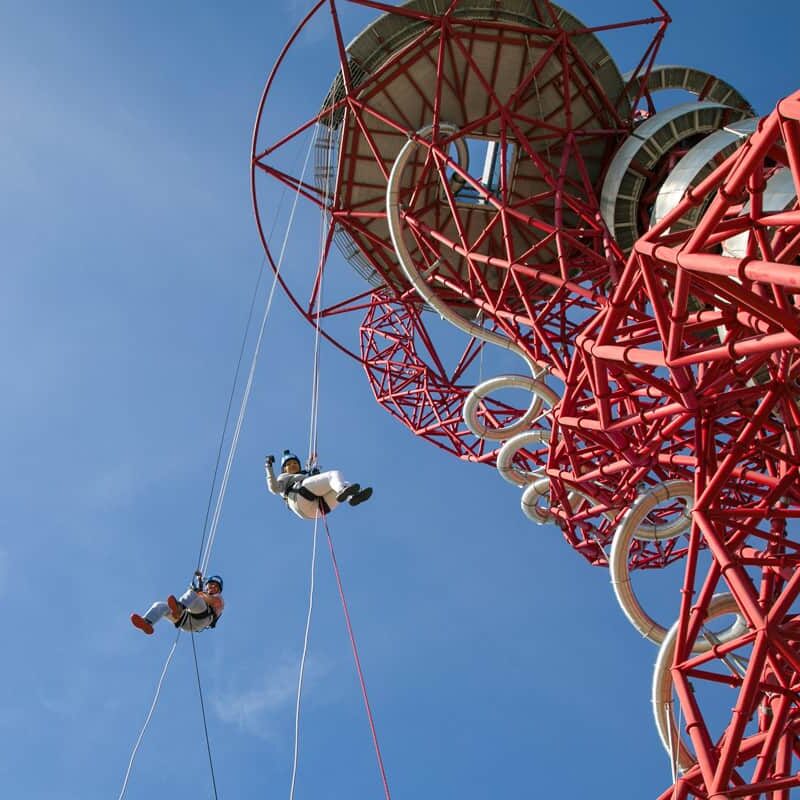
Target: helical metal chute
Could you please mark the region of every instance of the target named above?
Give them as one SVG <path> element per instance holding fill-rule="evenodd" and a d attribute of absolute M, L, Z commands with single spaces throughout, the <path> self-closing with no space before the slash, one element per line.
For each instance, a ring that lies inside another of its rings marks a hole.
<path fill-rule="evenodd" d="M 526 429 L 540 415 L 543 402 L 551 408 L 558 403 L 559 398 L 552 390 L 540 381 L 513 376 L 498 376 L 482 383 L 474 388 L 464 405 L 464 422 L 477 437 L 495 440 L 510 437 L 498 451 L 496 465 L 499 473 L 508 482 L 525 488 L 521 500 L 521 509 L 528 519 L 538 524 L 545 524 L 555 519 L 549 509 L 550 480 L 541 469 L 528 471 L 516 467 L 512 461 L 520 450 L 536 445 L 550 447 L 550 429 Z M 533 395 L 533 400 L 526 414 L 512 425 L 497 429 L 489 429 L 479 424 L 475 418 L 478 401 L 492 391 L 510 386 L 529 389 Z M 540 504 L 544 498 L 547 508 L 543 508 Z M 570 494 L 572 500 L 578 496 Z"/>
<path fill-rule="evenodd" d="M 537 445 L 549 448 L 551 432 L 546 429 L 535 429 L 519 433 L 507 440 L 498 452 L 496 463 L 498 471 L 505 480 L 514 485 L 525 487 L 520 502 L 521 508 L 526 517 L 533 522 L 541 525 L 555 522 L 555 517 L 551 511 L 550 488 L 550 480 L 541 469 L 529 471 L 514 466 L 513 459 L 519 451 Z M 582 499 L 593 506 L 597 504 L 596 500 L 584 492 L 574 488 L 567 493 L 567 501 L 572 507 Z M 615 511 L 609 510 L 603 513 L 606 518 L 613 520 Z M 552 393 L 555 400 L 559 399 Z"/>
<path fill-rule="evenodd" d="M 513 484 L 526 487 L 521 499 L 522 512 L 536 524 L 545 524 L 555 520 L 550 508 L 550 480 L 539 470 L 525 472 L 514 467 L 512 461 L 515 454 L 524 447 L 533 443 L 549 445 L 550 431 L 545 429 L 529 429 L 543 413 L 543 404 L 554 407 L 561 398 L 540 379 L 550 369 L 545 365 L 536 363 L 513 341 L 493 331 L 489 331 L 457 313 L 438 297 L 417 269 L 403 236 L 399 194 L 403 171 L 421 143 L 419 139 L 429 136 L 434 129 L 431 124 L 420 129 L 402 147 L 393 164 L 386 190 L 387 224 L 397 259 L 406 277 L 423 301 L 446 321 L 476 339 L 499 346 L 520 356 L 531 371 L 532 377 L 520 375 L 502 375 L 493 377 L 475 386 L 466 398 L 463 408 L 463 417 L 466 427 L 478 438 L 493 441 L 508 440 L 498 453 L 497 466 L 502 476 Z M 510 388 L 518 388 L 531 392 L 532 399 L 524 415 L 508 425 L 492 428 L 477 419 L 480 402 L 493 392 Z M 571 505 L 584 499 L 594 505 L 596 501 L 581 491 L 573 490 L 567 496 Z M 462 169 L 469 152 L 454 139 L 457 160 Z M 457 127 L 442 122 L 438 128 L 440 133 L 451 135 L 457 132 Z M 613 520 L 613 512 L 607 511 L 603 515 Z"/>
<path fill-rule="evenodd" d="M 551 505 L 550 494 L 550 480 L 546 476 L 532 481 L 526 488 L 522 495 L 520 502 L 521 508 L 526 517 L 536 524 L 543 525 L 554 521 L 554 516 L 550 509 Z M 544 502 L 540 506 L 540 500 Z"/>
<path fill-rule="evenodd" d="M 520 450 L 536 445 L 550 446 L 550 431 L 546 429 L 536 429 L 519 433 L 505 443 L 500 449 L 497 456 L 497 468 L 503 478 L 514 485 L 525 487 L 520 502 L 521 508 L 526 517 L 536 524 L 543 525 L 553 521 L 554 517 L 550 509 L 550 480 L 541 470 L 525 471 L 514 466 L 513 459 Z M 570 502 L 576 501 L 581 496 L 576 492 L 570 492 L 569 497 Z"/>
<path fill-rule="evenodd" d="M 659 162 L 682 141 L 688 138 L 712 133 L 732 121 L 737 121 L 750 115 L 745 111 L 709 101 L 683 103 L 654 114 L 643 122 L 623 143 L 616 153 L 609 167 L 602 187 L 600 204 L 602 216 L 621 248 L 629 252 L 639 235 L 639 206 L 644 194 L 649 172 L 655 169 Z"/>
<path fill-rule="evenodd" d="M 518 486 L 526 486 L 532 481 L 542 478 L 541 470 L 526 471 L 514 466 L 513 459 L 520 450 L 537 445 L 549 447 L 550 431 L 545 429 L 535 429 L 519 433 L 508 440 L 499 450 L 497 455 L 496 464 L 499 473 L 508 482 Z"/>
<path fill-rule="evenodd" d="M 626 513 L 620 524 L 620 530 L 624 529 L 627 519 L 634 538 L 651 541 L 662 541 L 674 538 L 688 530 L 692 518 L 688 512 L 693 502 L 693 486 L 689 481 L 671 480 L 656 486 L 641 494 Z M 647 517 L 654 508 L 670 499 L 682 499 L 686 501 L 687 511 L 679 512 L 675 519 L 666 523 L 648 522 Z"/>
<path fill-rule="evenodd" d="M 752 117 L 729 124 L 709 135 L 695 145 L 680 159 L 664 181 L 656 197 L 651 217 L 651 226 L 655 225 L 675 208 L 689 190 L 699 185 L 713 170 L 719 164 L 741 146 L 746 139 L 755 131 L 760 118 Z M 671 226 L 670 231 L 681 230 L 695 225 L 706 204 L 700 204 L 695 206 Z"/>
<path fill-rule="evenodd" d="M 521 507 L 526 517 L 537 524 L 546 524 L 556 522 L 556 516 L 551 512 L 552 502 L 550 495 L 550 482 L 548 477 L 540 477 L 530 483 L 523 493 L 521 500 Z M 570 489 L 567 494 L 567 503 L 571 510 L 583 499 L 591 507 L 599 505 L 597 499 L 578 489 Z M 603 517 L 613 522 L 616 512 L 615 508 L 601 512 Z"/>
<path fill-rule="evenodd" d="M 652 95 L 662 91 L 673 90 L 682 90 L 707 100 L 745 111 L 750 115 L 754 114 L 752 107 L 745 97 L 729 83 L 708 72 L 684 65 L 654 65 L 647 74 L 645 87 L 647 94 Z M 631 71 L 623 75 L 627 88 L 628 99 L 631 104 L 635 101 L 639 86 L 640 79 Z"/>
<path fill-rule="evenodd" d="M 762 213 L 778 213 L 793 208 L 797 201 L 797 193 L 791 172 L 788 168 L 783 167 L 775 171 L 768 179 L 761 198 Z M 735 235 L 722 243 L 723 254 L 733 258 L 743 258 L 747 257 L 750 234 L 746 232 Z M 746 214 L 751 210 L 749 201 L 743 205 L 742 213 Z"/>
<path fill-rule="evenodd" d="M 665 482 L 641 494 L 624 515 L 614 536 L 609 561 L 609 568 L 611 583 L 619 604 L 627 618 L 643 637 L 658 645 L 663 643 L 667 635 L 667 629 L 654 620 L 641 606 L 632 587 L 628 565 L 628 552 L 633 539 L 652 541 L 667 541 L 685 533 L 691 525 L 691 517 L 687 512 L 693 502 L 693 487 L 689 481 L 674 480 Z M 675 519 L 665 523 L 647 522 L 648 515 L 659 505 L 671 499 L 685 500 L 687 508 L 677 514 Z M 712 641 L 700 640 L 694 644 L 693 653 L 705 653 L 713 647 Z M 726 640 L 740 630 L 741 620 L 737 619 L 731 627 L 719 635 Z"/>
<path fill-rule="evenodd" d="M 660 647 L 655 666 L 651 694 L 655 722 L 661 742 L 678 769 L 685 772 L 695 763 L 695 759 L 680 732 L 674 713 L 672 668 L 674 659 L 678 624 L 677 621 L 666 634 Z M 739 607 L 732 595 L 725 593 L 714 595 L 709 604 L 707 620 L 711 620 L 725 615 L 736 614 L 736 619 L 726 630 L 713 635 L 714 645 L 727 643 L 745 634 L 748 629 L 747 623 L 739 614 Z M 697 642 L 693 652 L 708 651 L 712 646 L 711 642 Z"/>
<path fill-rule="evenodd" d="M 345 48 L 335 0 L 311 11 L 279 57 L 275 68 L 316 11 L 330 11 L 339 54 L 336 75 L 320 109 L 283 137 L 260 133 L 263 99 L 253 142 L 252 183 L 260 235 L 273 262 L 259 218 L 255 182 L 270 179 L 297 189 L 322 212 L 327 238 L 375 291 L 325 306 L 328 314 L 370 306 L 362 331 L 361 363 L 384 394 L 375 397 L 415 432 L 466 460 L 495 463 L 503 479 L 517 488 L 524 515 L 537 524 L 557 524 L 570 548 L 594 565 L 608 563 L 613 592 L 633 627 L 659 647 L 650 695 L 658 732 L 675 768 L 693 771 L 662 797 L 786 795 L 800 783 L 795 662 L 789 649 L 798 588 L 790 565 L 800 563 L 791 538 L 792 468 L 798 449 L 797 377 L 798 253 L 798 92 L 786 98 L 762 121 L 733 86 L 700 69 L 653 65 L 670 18 L 658 0 L 659 17 L 588 27 L 556 5 L 507 0 L 399 0 L 392 4 L 354 0 L 383 14 Z M 595 34 L 646 23 L 659 27 L 627 82 Z M 685 557 L 680 621 L 669 627 L 669 594 L 651 607 L 632 570 L 666 567 Z M 423 321 L 429 310 L 472 339 L 449 371 L 450 347 L 439 352 Z M 286 172 L 297 137 L 314 126 L 315 186 Z M 503 373 L 484 381 L 483 350 L 475 342 L 491 343 L 524 359 Z M 738 694 L 730 724 L 716 692 Z M 669 108 L 674 90 L 692 94 L 696 101 Z M 710 716 L 690 698 L 694 689 L 712 702 Z M 463 383 L 480 370 L 479 384 L 469 391 Z M 710 595 L 727 583 L 736 595 Z M 681 724 L 678 697 L 688 720 Z"/>
<path fill-rule="evenodd" d="M 497 453 L 497 468 L 503 478 L 514 485 L 525 487 L 521 500 L 521 508 L 526 517 L 537 524 L 545 524 L 553 520 L 553 516 L 549 509 L 550 504 L 549 500 L 550 484 L 549 478 L 543 474 L 543 470 L 524 471 L 514 466 L 513 459 L 520 450 L 536 445 L 543 445 L 549 448 L 550 438 L 550 431 L 545 429 L 535 429 L 519 433 L 505 443 Z M 547 507 L 543 508 L 539 502 L 544 499 Z"/>
<path fill-rule="evenodd" d="M 420 145 L 418 138 L 429 136 L 434 128 L 430 125 L 422 128 L 404 144 L 394 162 L 387 185 L 386 202 L 388 228 L 396 255 L 405 275 L 420 297 L 445 320 L 471 336 L 515 353 L 523 359 L 531 372 L 531 377 L 516 375 L 502 375 L 491 378 L 474 387 L 465 400 L 463 414 L 465 425 L 478 438 L 493 441 L 509 440 L 498 455 L 498 468 L 505 479 L 518 485 L 530 485 L 529 490 L 538 486 L 541 490 L 529 510 L 523 494 L 523 510 L 534 521 L 549 521 L 552 517 L 549 512 L 532 511 L 539 499 L 549 495 L 549 480 L 537 472 L 523 473 L 510 465 L 513 456 L 524 444 L 549 442 L 549 431 L 541 429 L 528 430 L 542 413 L 543 403 L 553 408 L 559 401 L 559 396 L 541 380 L 547 368 L 533 362 L 516 343 L 465 318 L 453 310 L 437 296 L 416 268 L 403 236 L 399 197 L 401 176 L 407 164 Z M 478 420 L 478 411 L 481 401 L 493 392 L 509 388 L 517 388 L 530 391 L 532 398 L 527 410 L 521 417 L 508 425 L 492 428 Z M 459 130 L 450 124 L 439 124 L 439 133 L 452 134 Z M 469 155 L 456 146 L 456 153 L 460 163 Z"/>
<path fill-rule="evenodd" d="M 759 121 L 746 99 L 728 83 L 700 70 L 677 66 L 656 66 L 648 73 L 646 85 L 640 86 L 635 76 L 627 75 L 629 97 L 632 103 L 642 92 L 649 97 L 662 90 L 684 90 L 698 96 L 698 102 L 685 103 L 653 113 L 637 126 L 618 150 L 607 171 L 601 194 L 601 213 L 620 246 L 627 252 L 644 229 L 661 223 L 698 186 L 757 130 Z M 696 763 L 688 743 L 680 736 L 673 709 L 671 668 L 673 664 L 678 625 L 677 621 L 668 631 L 644 610 L 634 592 L 628 568 L 632 540 L 668 541 L 685 533 L 690 528 L 694 486 L 687 480 L 669 480 L 642 493 L 621 518 L 613 539 L 609 560 L 610 581 L 622 611 L 640 635 L 660 646 L 653 679 L 652 702 L 658 733 L 675 769 L 684 771 Z M 699 637 L 691 649 L 694 654 L 708 653 L 716 645 L 740 637 L 748 629 L 731 594 L 716 595 L 709 604 L 708 619 L 735 613 L 736 619 L 721 633 Z M 671 222 L 670 233 L 695 227 L 710 199 L 703 203 L 691 204 L 681 217 Z M 782 211 L 794 201 L 775 175 L 773 188 L 768 185 L 764 196 L 771 195 L 769 210 Z M 668 500 L 683 500 L 686 506 L 666 522 L 657 522 L 651 514 Z M 652 195 L 648 175 L 667 168 L 651 211 L 644 205 Z M 743 250 L 734 254 L 744 258 L 748 243 L 746 236 L 733 237 L 722 244 L 725 251 Z M 725 329 L 720 327 L 720 338 L 725 339 Z M 671 167 L 667 157 L 678 161 Z"/>
<path fill-rule="evenodd" d="M 417 138 L 430 135 L 434 129 L 434 125 L 427 125 L 417 131 L 414 138 L 409 138 L 398 154 L 393 164 L 387 184 L 386 201 L 387 223 L 392 244 L 399 263 L 407 279 L 424 302 L 439 314 L 441 318 L 476 339 L 499 346 L 514 353 L 524 360 L 528 366 L 534 378 L 539 378 L 545 371 L 544 366 L 533 363 L 526 353 L 512 340 L 473 322 L 458 314 L 436 295 L 417 269 L 403 236 L 399 197 L 402 174 L 410 159 L 421 145 Z M 438 132 L 452 135 L 458 131 L 457 127 L 447 123 L 439 123 Z"/>
<path fill-rule="evenodd" d="M 551 408 L 558 403 L 558 396 L 542 381 L 518 375 L 500 375 L 487 380 L 474 387 L 465 400 L 463 408 L 463 417 L 466 426 L 476 437 L 496 441 L 507 439 L 528 430 L 530 426 L 542 413 L 542 407 L 545 402 Z M 529 391 L 533 397 L 526 412 L 519 419 L 508 425 L 496 428 L 491 428 L 478 420 L 478 409 L 480 402 L 492 392 L 510 388 L 517 388 Z"/>
<path fill-rule="evenodd" d="M 687 531 L 691 523 L 690 515 L 680 511 L 674 520 L 660 524 L 647 521 L 648 515 L 659 505 L 671 499 L 684 499 L 689 509 L 693 502 L 693 486 L 688 481 L 674 480 L 665 482 L 641 494 L 625 513 L 614 536 L 609 561 L 610 580 L 618 602 L 627 618 L 643 637 L 657 644 L 662 642 L 667 631 L 644 611 L 633 590 L 628 565 L 628 555 L 632 540 L 665 541 L 675 538 Z"/>

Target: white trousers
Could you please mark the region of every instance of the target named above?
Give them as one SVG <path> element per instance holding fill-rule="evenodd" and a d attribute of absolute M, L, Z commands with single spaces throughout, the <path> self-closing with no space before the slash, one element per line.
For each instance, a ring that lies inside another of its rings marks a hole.
<path fill-rule="evenodd" d="M 302 486 L 313 494 L 323 499 L 331 511 L 339 504 L 336 499 L 337 495 L 343 491 L 349 484 L 345 482 L 340 472 L 336 470 L 331 470 L 306 477 L 302 482 Z M 304 519 L 314 519 L 321 516 L 318 501 L 307 499 L 295 492 L 290 492 L 288 498 L 288 505 L 295 514 Z"/>
<path fill-rule="evenodd" d="M 207 609 L 207 603 L 190 587 L 178 600 L 183 605 L 192 613 L 201 614 Z M 160 601 L 153 604 L 144 616 L 148 620 L 153 624 L 165 617 L 169 618 L 173 623 L 177 621 L 172 615 L 169 605 L 165 602 Z M 180 626 L 183 630 L 195 632 L 203 630 L 209 626 L 213 620 L 212 615 L 199 620 L 187 616 Z"/>

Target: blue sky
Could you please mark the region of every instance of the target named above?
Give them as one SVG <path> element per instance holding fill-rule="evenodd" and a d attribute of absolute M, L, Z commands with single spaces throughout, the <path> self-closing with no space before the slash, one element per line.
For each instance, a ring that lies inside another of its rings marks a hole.
<path fill-rule="evenodd" d="M 4 257 L 0 333 L 5 388 L 0 397 L 2 420 L 0 591 L 5 626 L 0 688 L 0 784 L 7 795 L 35 800 L 60 796 L 115 798 L 173 634 L 166 626 L 149 639 L 131 628 L 127 615 L 184 586 L 194 569 L 220 430 L 253 283 L 263 259 L 250 209 L 248 165 L 251 128 L 266 74 L 305 4 L 266 3 L 0 3 L 0 228 Z M 328 346 L 322 352 L 320 451 L 322 463 L 376 488 L 370 504 L 336 513 L 330 520 L 394 797 L 587 796 L 654 796 L 671 781 L 651 718 L 648 689 L 656 650 L 631 630 L 617 608 L 604 570 L 592 569 L 566 547 L 555 529 L 533 527 L 518 510 L 519 493 L 488 469 L 461 463 L 415 438 L 375 405 L 359 367 Z M 220 797 L 288 795 L 296 672 L 306 612 L 311 527 L 290 515 L 263 487 L 263 455 L 306 446 L 313 331 L 277 296 L 211 563 L 225 577 L 228 611 L 218 630 L 197 638 Z M 321 547 L 303 725 L 298 797 L 380 797 L 381 789 L 327 552 Z M 673 18 L 659 61 L 693 65 L 727 78 L 763 113 L 800 82 L 796 37 L 800 12 L 781 0 L 759 3 L 729 2 L 722 17 L 712 3 L 668 2 Z M 166 798 L 187 790 L 203 798 L 211 792 L 188 639 L 179 648 L 131 779 L 128 797 Z M 651 15 L 650 4 L 631 0 L 605 5 L 579 0 L 567 8 L 590 24 Z M 654 605 L 666 613 L 677 600 L 679 573 L 642 577 Z M 314 41 L 307 43 L 309 80 L 328 84 L 336 68 Z M 635 65 L 636 49 L 616 36 L 607 42 L 622 71 Z"/>

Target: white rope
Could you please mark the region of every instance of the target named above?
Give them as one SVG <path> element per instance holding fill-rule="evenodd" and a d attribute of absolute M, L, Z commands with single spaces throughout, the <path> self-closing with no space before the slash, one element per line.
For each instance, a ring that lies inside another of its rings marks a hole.
<path fill-rule="evenodd" d="M 329 177 L 331 165 L 331 151 L 329 147 L 324 173 L 326 177 L 322 211 L 320 221 L 320 240 L 318 265 L 319 279 L 317 290 L 315 321 L 315 336 L 310 409 L 310 426 L 307 465 L 310 468 L 316 465 L 317 447 L 320 371 L 320 317 L 322 304 L 325 250 L 327 210 L 329 198 Z M 289 800 L 294 800 L 297 773 L 299 757 L 301 700 L 313 607 L 319 514 L 314 520 L 308 608 L 303 647 L 300 664 L 296 701 L 293 756 L 293 760 L 289 796 Z"/>
<path fill-rule="evenodd" d="M 293 761 L 289 796 L 289 800 L 294 800 L 295 787 L 299 754 L 299 744 L 301 699 L 307 655 L 314 596 L 318 522 L 319 517 L 315 517 L 314 524 L 310 578 L 310 587 L 307 616 L 302 654 L 301 658 L 296 699 L 296 706 L 294 736 Z"/>
<path fill-rule="evenodd" d="M 328 147 L 326 155 L 325 176 L 322 210 L 320 215 L 319 252 L 318 268 L 319 272 L 319 282 L 317 290 L 315 317 L 315 335 L 310 411 L 311 422 L 309 434 L 309 442 L 307 464 L 309 468 L 315 466 L 317 461 L 318 427 L 317 423 L 319 403 L 320 343 L 320 321 L 323 293 L 324 267 L 323 260 L 326 256 L 325 247 L 327 236 L 328 205 L 330 197 L 330 182 L 328 178 L 332 165 L 332 148 Z"/>
<path fill-rule="evenodd" d="M 125 796 L 129 779 L 137 752 L 155 709 L 159 698 L 161 689 L 170 663 L 175 651 L 181 631 L 179 630 L 166 659 L 156 688 L 155 695 L 143 726 L 140 732 L 132 751 L 118 800 L 122 800 Z"/>
<path fill-rule="evenodd" d="M 675 800 L 677 793 L 678 760 L 678 749 L 676 745 L 673 754 L 673 763 L 672 767 L 673 775 L 673 800 Z M 679 698 L 678 703 L 678 711 L 677 734 L 679 738 L 682 721 L 682 706 Z"/>
<path fill-rule="evenodd" d="M 320 380 L 320 317 L 322 294 L 322 272 L 319 282 L 315 320 L 315 341 L 312 374 L 312 381 L 310 411 L 311 422 L 310 426 L 307 464 L 310 468 L 316 465 L 317 457 L 318 429 L 319 390 Z"/>
<path fill-rule="evenodd" d="M 200 570 L 204 575 L 207 570 L 218 526 L 231 469 L 238 445 L 239 438 L 249 399 L 266 324 L 269 316 L 289 236 L 292 228 L 300 194 L 300 186 L 304 179 L 314 141 L 312 135 L 303 167 L 276 266 L 275 273 L 262 319 L 249 373 L 228 455 L 224 472 L 220 485 L 208 537 L 200 564 Z"/>
<path fill-rule="evenodd" d="M 266 324 L 269 317 L 274 296 L 290 233 L 292 229 L 300 194 L 300 187 L 304 179 L 314 142 L 312 135 L 308 148 L 280 251 L 271 288 L 267 300 L 239 412 L 216 502 L 206 544 L 201 557 L 199 568 L 203 574 L 207 570 L 221 514 L 232 465 L 237 449 L 243 422 L 249 400 Z M 132 752 L 118 800 L 123 800 L 137 752 L 156 707 L 167 671 L 177 646 L 181 631 L 179 630 L 166 659 L 157 686 L 154 698 Z M 314 561 L 316 550 L 316 524 L 315 522 L 314 545 Z M 313 570 L 312 572 L 312 594 L 313 592 Z M 307 643 L 308 628 L 305 635 Z M 311 610 L 309 607 L 309 622 Z"/>
<path fill-rule="evenodd" d="M 214 543 L 232 465 L 238 445 L 239 438 L 251 391 L 256 366 L 267 320 L 270 312 L 278 275 L 278 271 L 276 271 L 260 327 L 251 365 L 227 459 L 216 502 L 208 537 L 201 561 L 200 570 L 205 575 L 210 559 L 211 551 Z"/>

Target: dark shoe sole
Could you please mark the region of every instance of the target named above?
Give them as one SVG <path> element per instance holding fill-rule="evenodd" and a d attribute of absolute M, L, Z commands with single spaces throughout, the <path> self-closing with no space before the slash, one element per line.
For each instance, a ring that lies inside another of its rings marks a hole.
<path fill-rule="evenodd" d="M 361 492 L 361 486 L 357 483 L 353 483 L 341 491 L 336 498 L 337 502 L 342 503 L 350 500 Z"/>
<path fill-rule="evenodd" d="M 373 489 L 368 486 L 353 496 L 349 501 L 350 506 L 356 506 L 370 499 L 373 493 Z"/>

